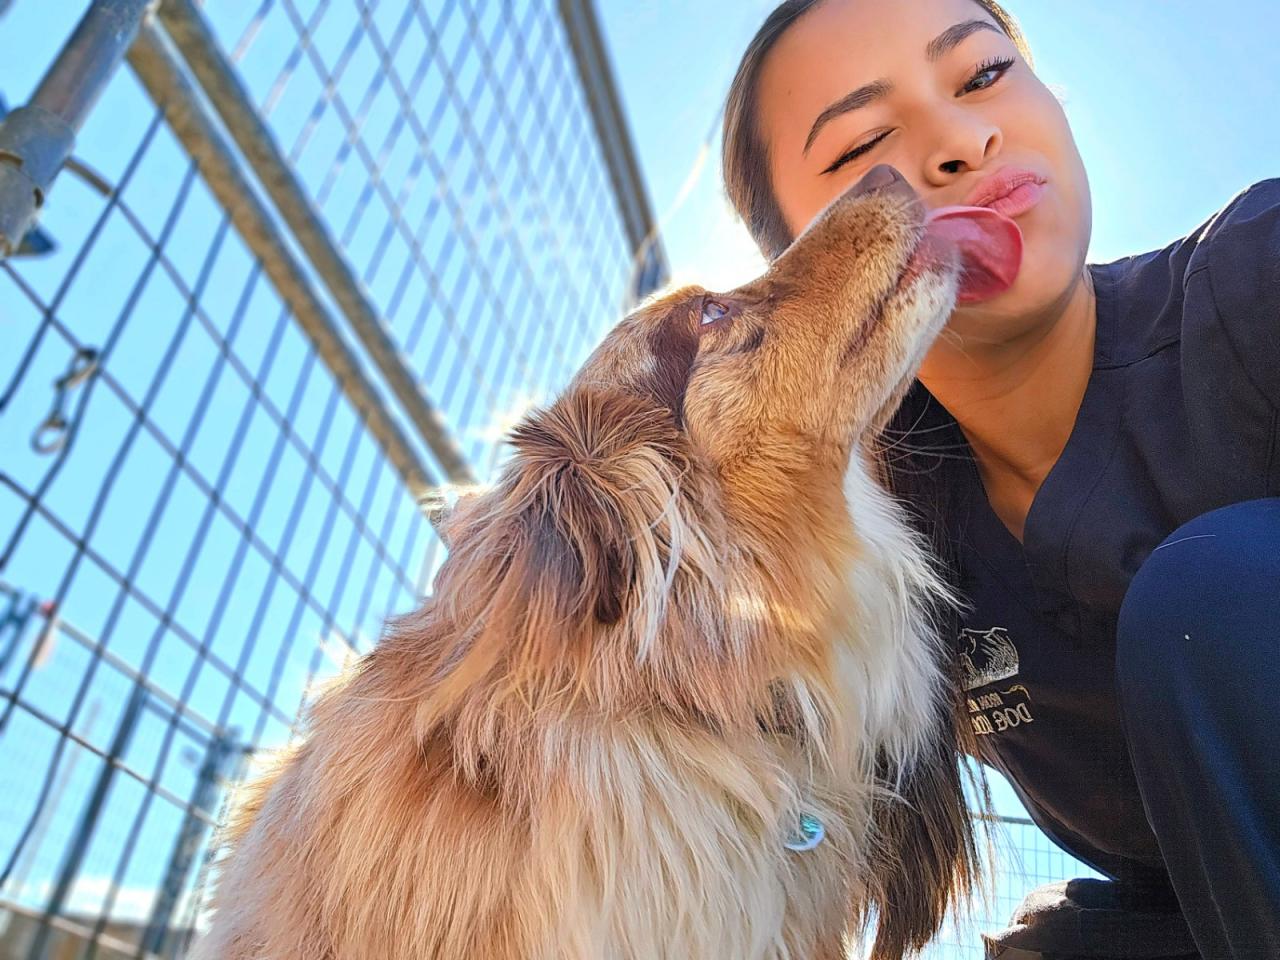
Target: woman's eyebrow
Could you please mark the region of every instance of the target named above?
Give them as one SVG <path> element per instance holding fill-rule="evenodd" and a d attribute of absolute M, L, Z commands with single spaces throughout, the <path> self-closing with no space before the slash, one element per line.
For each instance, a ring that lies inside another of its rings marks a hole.
<path fill-rule="evenodd" d="M 926 57 L 931 62 L 936 62 L 970 35 L 981 30 L 988 30 L 1003 36 L 1003 31 L 992 22 L 978 19 L 974 19 L 951 26 L 928 44 L 926 48 Z"/>
<path fill-rule="evenodd" d="M 888 80 L 879 79 L 859 87 L 828 106 L 819 114 L 808 135 L 803 150 L 803 155 L 807 155 L 817 135 L 824 125 L 836 117 L 856 110 L 882 98 L 892 91 L 893 86 Z M 929 62 L 936 62 L 970 35 L 981 30 L 989 30 L 1003 36 L 1003 31 L 989 21 L 974 19 L 950 26 L 926 45 L 925 53 Z"/>

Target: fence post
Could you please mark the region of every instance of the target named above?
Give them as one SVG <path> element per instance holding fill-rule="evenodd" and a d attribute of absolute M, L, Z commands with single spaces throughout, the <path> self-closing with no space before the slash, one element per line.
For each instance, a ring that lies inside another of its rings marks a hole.
<path fill-rule="evenodd" d="M 55 887 L 46 905 L 29 952 L 31 960 L 48 960 L 53 917 L 65 914 L 68 899 L 99 822 L 120 760 L 127 750 L 148 694 L 141 684 L 135 686 L 116 731 L 112 744 L 103 759 L 103 765 L 60 868 Z"/>
<path fill-rule="evenodd" d="M 130 46 L 151 0 L 94 0 L 27 104 L 9 114 L 0 125 L 0 261 L 14 253 L 35 221 L 56 175 L 72 151 L 78 130 Z"/>
<path fill-rule="evenodd" d="M 206 750 L 197 778 L 195 787 L 172 850 L 162 885 L 140 945 L 144 953 L 160 957 L 166 942 L 173 933 L 172 926 L 173 915 L 189 876 L 191 866 L 197 856 L 208 818 L 216 818 L 219 783 L 230 780 L 229 761 L 238 756 L 243 756 L 247 748 L 238 742 L 238 730 L 215 733 Z"/>

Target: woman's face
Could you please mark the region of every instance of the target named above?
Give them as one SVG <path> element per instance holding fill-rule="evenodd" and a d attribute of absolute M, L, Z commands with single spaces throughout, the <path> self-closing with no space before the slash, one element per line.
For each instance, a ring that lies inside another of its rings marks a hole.
<path fill-rule="evenodd" d="M 1012 288 L 989 300 L 956 309 L 949 326 L 965 343 L 1006 343 L 1057 317 L 1081 276 L 1092 226 L 1088 181 L 1061 105 L 1032 71 L 990 15 L 971 0 L 824 0 L 791 25 L 770 51 L 758 80 L 759 128 L 769 152 L 775 196 L 793 235 L 797 235 L 822 208 L 878 163 L 896 166 L 930 208 L 969 202 L 976 184 L 1003 168 L 1028 170 L 1044 183 L 1039 200 L 1027 210 L 1011 213 L 1024 234 L 1023 266 Z M 976 21 L 986 26 L 954 28 Z"/>

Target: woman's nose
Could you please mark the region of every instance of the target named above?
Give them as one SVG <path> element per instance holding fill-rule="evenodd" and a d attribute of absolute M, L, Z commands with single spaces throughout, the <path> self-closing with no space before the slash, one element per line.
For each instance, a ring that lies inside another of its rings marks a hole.
<path fill-rule="evenodd" d="M 987 120 L 966 111 L 956 110 L 939 125 L 938 146 L 929 153 L 923 173 L 930 182 L 939 185 L 947 182 L 958 173 L 981 168 L 998 154 L 1002 146 L 1002 134 L 999 127 Z"/>

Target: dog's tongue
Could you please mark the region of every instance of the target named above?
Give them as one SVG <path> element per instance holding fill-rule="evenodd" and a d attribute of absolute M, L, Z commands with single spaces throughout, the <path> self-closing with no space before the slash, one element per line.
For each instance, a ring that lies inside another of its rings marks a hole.
<path fill-rule="evenodd" d="M 957 302 L 964 303 L 985 300 L 1007 290 L 1017 277 L 1022 258 L 1022 233 L 1014 221 L 990 208 L 965 206 L 946 206 L 929 211 L 926 221 L 926 238 L 952 244 L 959 250 L 962 261 L 962 271 Z"/>

